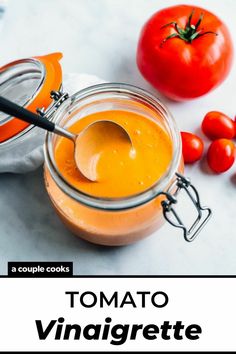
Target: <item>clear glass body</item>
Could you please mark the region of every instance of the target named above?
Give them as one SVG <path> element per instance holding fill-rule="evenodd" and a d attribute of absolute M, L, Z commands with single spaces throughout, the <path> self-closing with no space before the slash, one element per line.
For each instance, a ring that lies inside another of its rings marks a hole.
<path fill-rule="evenodd" d="M 45 182 L 48 194 L 57 213 L 65 225 L 76 235 L 93 243 L 112 246 L 129 244 L 148 236 L 162 225 L 164 221 L 161 203 L 164 197 L 161 193 L 167 189 L 175 177 L 175 173 L 181 169 L 181 142 L 179 132 L 171 115 L 163 104 L 155 97 L 143 90 L 129 85 L 112 83 L 96 85 L 81 91 L 67 99 L 59 108 L 54 116 L 53 121 L 66 129 L 76 121 L 92 113 L 110 110 L 123 110 L 141 114 L 149 119 L 155 120 L 168 133 L 173 145 L 173 157 L 164 175 L 150 188 L 138 194 L 123 198 L 100 198 L 88 195 L 76 189 L 65 180 L 58 169 L 54 157 L 54 153 L 58 137 L 50 133 L 46 137 L 44 152 L 45 156 Z"/>
<path fill-rule="evenodd" d="M 22 106 L 27 106 L 33 101 L 44 84 L 45 76 L 45 67 L 39 60 L 32 58 L 15 61 L 3 67 L 0 72 L 0 95 Z M 42 146 L 44 141 L 44 132 L 40 129 L 31 125 L 4 141 L 0 142 L 0 172 L 6 172 L 25 173 L 33 170 L 39 167 L 43 162 L 43 155 L 39 154 L 40 146 Z M 0 112 L 0 127 L 3 127 L 15 118 L 1 112 Z M 14 164 L 10 163 L 14 160 Z"/>
<path fill-rule="evenodd" d="M 0 95 L 22 106 L 28 105 L 35 97 L 42 86 L 45 78 L 45 69 L 41 62 L 32 58 L 30 59 L 19 60 L 12 63 L 7 67 L 4 67 L 0 73 Z M 4 124 L 13 118 L 4 113 L 0 112 L 0 125 Z"/>

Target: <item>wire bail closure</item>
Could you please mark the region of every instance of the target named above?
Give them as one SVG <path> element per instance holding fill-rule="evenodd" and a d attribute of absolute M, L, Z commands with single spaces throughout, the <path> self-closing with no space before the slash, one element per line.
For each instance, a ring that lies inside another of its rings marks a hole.
<path fill-rule="evenodd" d="M 46 119 L 50 119 L 63 102 L 69 97 L 69 94 L 65 92 L 59 91 L 52 91 L 50 92 L 50 96 L 53 100 L 53 102 L 45 111 L 45 108 L 44 107 L 40 108 L 36 108 L 38 109 L 36 110 L 38 114 L 46 118 Z"/>
<path fill-rule="evenodd" d="M 191 183 L 190 179 L 185 177 L 177 172 L 175 177 L 177 177 L 167 191 L 162 193 L 166 196 L 166 200 L 163 200 L 161 203 L 163 210 L 163 214 L 166 220 L 173 226 L 182 229 L 184 238 L 186 241 L 191 242 L 195 239 L 205 225 L 209 220 L 211 216 L 212 212 L 210 208 L 202 206 L 200 200 L 199 194 L 197 190 Z M 177 198 L 179 194 L 183 189 L 192 202 L 197 211 L 197 216 L 195 220 L 189 229 L 184 224 L 175 210 L 173 206 L 178 202 Z M 176 221 L 175 223 L 171 218 L 171 215 L 173 215 Z M 170 193 L 174 190 L 175 189 L 174 193 Z"/>

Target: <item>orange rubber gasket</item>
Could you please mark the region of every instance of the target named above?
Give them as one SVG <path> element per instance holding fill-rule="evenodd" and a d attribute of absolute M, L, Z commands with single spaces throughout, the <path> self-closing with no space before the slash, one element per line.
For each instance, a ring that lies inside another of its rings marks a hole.
<path fill-rule="evenodd" d="M 29 110 L 35 113 L 37 108 L 43 107 L 47 108 L 52 101 L 49 93 L 53 90 L 59 90 L 62 83 L 62 70 L 59 61 L 62 57 L 62 53 L 58 52 L 59 53 L 54 53 L 43 56 L 33 57 L 33 58 L 38 60 L 44 65 L 45 71 L 45 78 L 42 86 L 40 90 L 37 94 L 31 103 L 25 107 Z M 13 137 L 21 132 L 29 126 L 30 124 L 13 117 L 11 120 L 0 126 L 0 143 L 5 141 Z M 1 71 L 9 67 L 11 63 L 0 68 Z"/>

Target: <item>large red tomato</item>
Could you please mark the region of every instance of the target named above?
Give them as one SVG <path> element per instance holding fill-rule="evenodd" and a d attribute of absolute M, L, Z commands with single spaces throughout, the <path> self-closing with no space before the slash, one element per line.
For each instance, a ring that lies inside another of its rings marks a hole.
<path fill-rule="evenodd" d="M 227 28 L 220 19 L 210 12 L 204 9 L 187 5 L 178 5 L 163 9 L 154 14 L 144 26 L 141 33 L 138 45 L 137 54 L 137 63 L 140 70 L 143 75 L 154 87 L 167 96 L 172 99 L 181 101 L 195 98 L 205 94 L 220 84 L 226 77 L 230 70 L 233 56 L 233 47 L 231 38 Z"/>

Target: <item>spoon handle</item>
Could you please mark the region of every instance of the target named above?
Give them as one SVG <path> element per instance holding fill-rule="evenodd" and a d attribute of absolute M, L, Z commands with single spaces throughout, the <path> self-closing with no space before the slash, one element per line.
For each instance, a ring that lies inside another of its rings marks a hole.
<path fill-rule="evenodd" d="M 0 97 L 0 111 L 1 111 L 11 116 L 16 117 L 26 122 L 34 125 L 44 129 L 48 131 L 53 132 L 55 128 L 55 124 L 52 122 L 44 118 L 37 114 L 33 113 L 30 111 L 12 102 L 1 96 Z"/>

